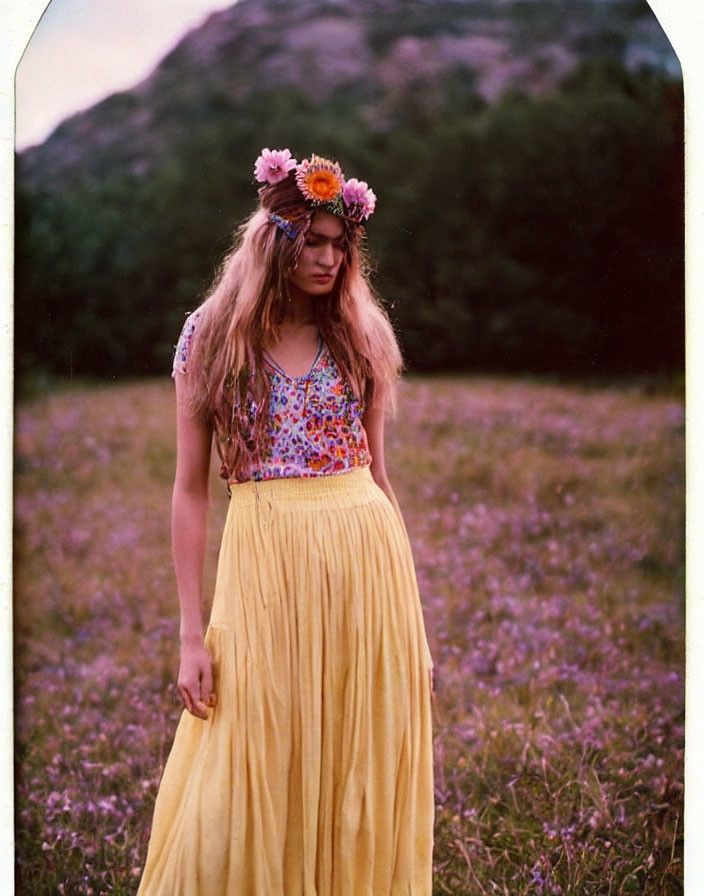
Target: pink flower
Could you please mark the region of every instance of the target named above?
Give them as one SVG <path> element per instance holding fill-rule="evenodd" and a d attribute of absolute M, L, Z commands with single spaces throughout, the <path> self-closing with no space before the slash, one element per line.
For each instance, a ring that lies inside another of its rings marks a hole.
<path fill-rule="evenodd" d="M 292 158 L 290 149 L 276 150 L 270 150 L 265 147 L 256 162 L 254 169 L 255 179 L 259 182 L 273 185 L 285 179 L 290 171 L 296 168 L 298 162 Z"/>
<path fill-rule="evenodd" d="M 359 220 L 368 218 L 374 211 L 376 203 L 376 197 L 374 193 L 368 186 L 366 182 L 352 178 L 345 183 L 343 190 L 343 201 L 347 207 L 348 213 L 351 218 Z"/>

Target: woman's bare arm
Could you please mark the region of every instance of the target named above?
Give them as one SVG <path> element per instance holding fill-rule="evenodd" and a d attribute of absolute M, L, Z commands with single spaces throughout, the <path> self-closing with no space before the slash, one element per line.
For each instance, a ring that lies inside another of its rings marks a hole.
<path fill-rule="evenodd" d="M 372 459 L 371 472 L 375 482 L 387 496 L 398 515 L 402 519 L 400 509 L 389 480 L 386 468 L 384 446 L 385 401 L 383 394 L 374 397 L 364 414 L 363 423 L 367 436 L 368 444 Z"/>
<path fill-rule="evenodd" d="M 185 398 L 186 384 L 182 375 L 176 375 L 177 414 L 177 461 L 172 503 L 172 550 L 178 590 L 181 616 L 180 629 L 181 654 L 178 685 L 186 710 L 202 718 L 207 718 L 207 705 L 212 702 L 213 685 L 211 660 L 203 641 L 202 598 L 202 584 L 206 539 L 206 527 L 209 496 L 208 487 L 212 435 L 209 426 L 190 411 Z"/>

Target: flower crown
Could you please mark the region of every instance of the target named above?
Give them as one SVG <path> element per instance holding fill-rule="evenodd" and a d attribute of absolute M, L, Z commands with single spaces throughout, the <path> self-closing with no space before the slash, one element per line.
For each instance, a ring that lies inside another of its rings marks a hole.
<path fill-rule="evenodd" d="M 361 223 L 373 214 L 376 203 L 376 196 L 367 183 L 353 178 L 346 180 L 338 163 L 314 154 L 300 163 L 291 156 L 290 149 L 272 150 L 265 148 L 255 163 L 254 172 L 255 179 L 262 184 L 274 185 L 284 180 L 294 171 L 296 184 L 304 199 L 312 205 L 356 223 Z M 291 239 L 295 239 L 298 231 L 293 222 L 272 213 L 269 218 Z"/>

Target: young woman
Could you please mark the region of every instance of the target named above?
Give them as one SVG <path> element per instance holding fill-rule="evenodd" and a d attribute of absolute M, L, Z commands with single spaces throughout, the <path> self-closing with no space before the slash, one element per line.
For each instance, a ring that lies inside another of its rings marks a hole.
<path fill-rule="evenodd" d="M 431 896 L 433 804 L 431 713 L 431 663 L 408 540 L 384 465 L 384 412 L 392 405 L 401 359 L 391 326 L 367 283 L 362 257 L 363 223 L 374 210 L 376 198 L 365 182 L 345 179 L 338 164 L 315 155 L 299 164 L 288 151 L 263 151 L 255 166 L 260 206 L 242 227 L 206 301 L 186 320 L 175 356 L 178 452 L 172 515 L 173 552 L 181 611 L 181 657 L 178 682 L 185 708 L 162 779 L 139 896 Z M 230 495 L 210 621 L 203 637 L 201 600 L 210 453 L 215 441 Z"/>

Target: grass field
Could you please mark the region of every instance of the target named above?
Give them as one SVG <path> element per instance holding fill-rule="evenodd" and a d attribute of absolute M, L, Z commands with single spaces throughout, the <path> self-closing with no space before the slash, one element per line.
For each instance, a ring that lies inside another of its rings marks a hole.
<path fill-rule="evenodd" d="M 682 892 L 684 665 L 683 619 L 684 421 L 680 396 L 647 392 L 635 386 L 580 388 L 509 379 L 410 379 L 403 387 L 399 415 L 388 430 L 388 463 L 412 540 L 430 642 L 437 668 L 435 894 L 586 894 L 678 894 Z M 19 405 L 16 423 L 16 581 L 17 891 L 20 896 L 134 895 L 145 854 L 155 792 L 180 711 L 174 681 L 177 664 L 177 602 L 170 558 L 168 517 L 174 461 L 173 397 L 170 382 L 143 383 L 57 392 Z M 227 495 L 214 474 L 207 579 L 212 582 Z"/>

